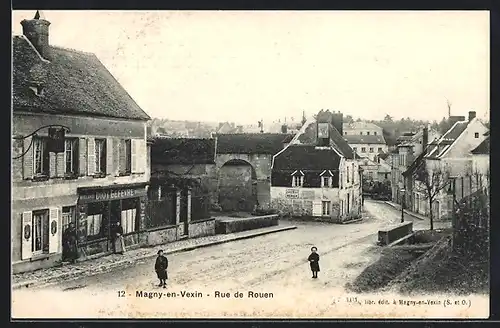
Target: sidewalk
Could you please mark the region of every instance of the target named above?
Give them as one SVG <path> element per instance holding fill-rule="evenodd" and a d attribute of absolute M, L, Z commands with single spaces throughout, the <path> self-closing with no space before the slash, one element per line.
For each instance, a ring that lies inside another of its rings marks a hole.
<path fill-rule="evenodd" d="M 71 264 L 12 275 L 12 289 L 27 288 L 35 284 L 38 286 L 56 283 L 63 279 L 68 280 L 73 280 L 85 276 L 89 276 L 107 272 L 114 268 L 129 266 L 140 260 L 155 257 L 158 249 L 163 249 L 167 255 L 179 252 L 188 251 L 199 248 L 216 245 L 232 241 L 250 238 L 267 234 L 294 229 L 296 226 L 279 223 L 281 225 L 229 234 L 217 235 L 191 239 L 187 239 L 153 247 L 141 248 L 128 251 L 123 255 L 114 254 L 87 261 Z"/>
<path fill-rule="evenodd" d="M 405 209 L 404 212 L 404 213 L 420 220 L 428 220 L 429 218 L 425 216 Z M 385 201 L 385 203 L 396 209 L 400 211 L 401 209 L 401 205 L 395 203 L 390 201 Z"/>

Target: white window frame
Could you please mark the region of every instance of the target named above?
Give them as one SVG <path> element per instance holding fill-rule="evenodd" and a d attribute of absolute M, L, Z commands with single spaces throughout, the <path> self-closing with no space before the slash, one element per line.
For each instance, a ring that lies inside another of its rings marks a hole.
<path fill-rule="evenodd" d="M 32 212 L 32 254 L 33 256 L 45 254 L 49 253 L 48 248 L 49 250 L 50 236 L 50 226 L 49 209 L 44 209 L 40 210 L 36 210 Z M 38 216 L 42 216 L 41 229 L 41 250 L 35 250 L 36 244 L 36 225 L 37 227 L 36 221 Z M 47 236 L 44 236 L 44 227 L 45 223 L 49 232 L 49 235 L 46 241 L 43 239 Z M 47 245 L 47 251 L 44 251 L 44 241 Z M 40 213 L 43 212 L 43 214 Z"/>
<path fill-rule="evenodd" d="M 298 170 L 291 174 L 292 176 L 292 187 L 303 187 L 304 181 L 304 174 L 302 171 Z"/>
<path fill-rule="evenodd" d="M 101 212 L 100 214 L 88 215 L 87 218 L 87 237 L 91 237 L 98 236 L 100 232 L 102 225 L 103 219 L 103 215 Z M 95 223 L 98 222 L 98 224 Z M 92 226 L 90 225 L 93 224 Z"/>
<path fill-rule="evenodd" d="M 44 168 L 44 159 L 46 143 L 45 139 L 40 137 L 35 137 L 37 138 L 33 138 L 33 175 L 40 175 L 47 174 L 48 170 L 48 168 Z M 38 161 L 37 157 L 37 153 L 39 153 L 39 170 L 37 170 L 37 163 Z"/>
<path fill-rule="evenodd" d="M 331 214 L 331 201 L 322 201 L 322 216 L 330 216 Z"/>
<path fill-rule="evenodd" d="M 78 165 L 75 168 L 75 161 L 78 161 L 78 154 L 73 153 L 75 152 L 75 147 L 78 147 L 78 142 L 80 141 L 76 138 L 69 138 L 65 140 L 64 162 L 64 170 L 65 174 L 77 174 L 79 170 Z M 70 165 L 72 171 L 73 169 L 77 172 L 68 171 L 67 168 L 68 154 L 69 152 L 70 160 L 71 164 Z M 68 145 L 71 145 L 69 150 Z"/>
<path fill-rule="evenodd" d="M 105 151 L 106 139 L 96 139 L 98 138 L 94 139 L 95 149 L 95 172 L 98 174 L 105 174 L 106 172 L 106 166 L 102 167 L 101 157 L 104 156 L 104 158 L 106 158 L 106 154 L 102 155 L 103 151 Z"/>

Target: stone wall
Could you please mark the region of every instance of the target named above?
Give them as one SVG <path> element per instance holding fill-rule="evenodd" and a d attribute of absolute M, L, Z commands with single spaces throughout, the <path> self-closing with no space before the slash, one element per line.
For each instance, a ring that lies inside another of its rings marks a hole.
<path fill-rule="evenodd" d="M 215 233 L 215 218 L 205 220 L 201 221 L 191 222 L 189 224 L 189 237 L 191 238 L 195 238 L 214 235 Z"/>

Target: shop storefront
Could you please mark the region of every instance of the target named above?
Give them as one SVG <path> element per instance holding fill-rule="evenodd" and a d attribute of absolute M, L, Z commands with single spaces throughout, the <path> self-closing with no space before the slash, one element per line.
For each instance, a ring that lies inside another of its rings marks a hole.
<path fill-rule="evenodd" d="M 78 234 L 79 247 L 81 252 L 80 256 L 84 256 L 111 251 L 111 228 L 119 222 L 123 228 L 125 243 L 127 247 L 139 246 L 140 241 L 139 234 L 144 228 L 145 216 L 145 211 L 147 199 L 146 183 L 139 184 L 119 185 L 100 187 L 90 187 L 78 188 L 78 193 L 77 218 L 76 223 Z"/>

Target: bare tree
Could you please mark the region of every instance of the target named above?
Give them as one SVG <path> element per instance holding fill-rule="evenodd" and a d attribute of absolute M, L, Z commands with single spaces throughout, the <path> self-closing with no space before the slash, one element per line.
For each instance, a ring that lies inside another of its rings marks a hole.
<path fill-rule="evenodd" d="M 414 176 L 415 180 L 420 182 L 420 184 L 415 184 L 415 190 L 418 192 L 423 194 L 425 199 L 428 201 L 429 211 L 430 226 L 430 230 L 433 230 L 434 226 L 433 224 L 434 222 L 433 203 L 441 191 L 449 185 L 450 181 L 446 173 L 439 169 L 437 170 L 428 170 L 424 162 L 421 168 L 415 172 Z"/>

